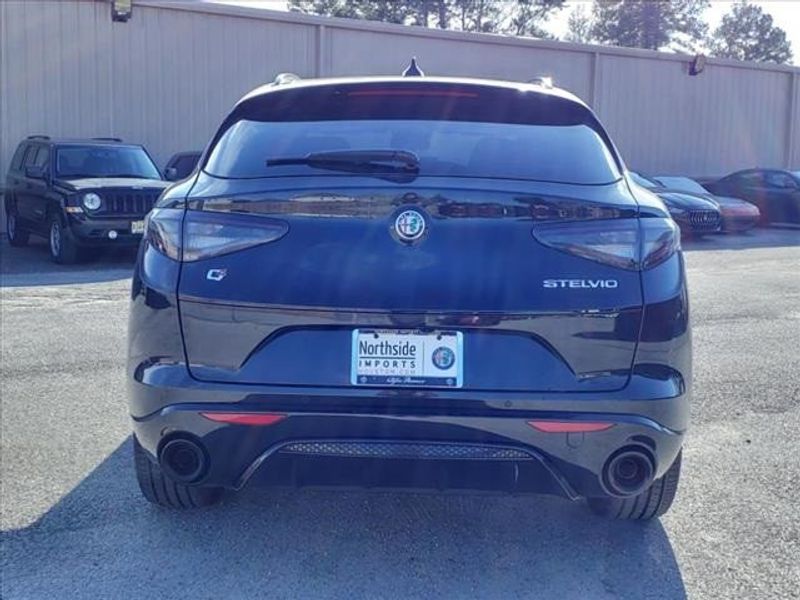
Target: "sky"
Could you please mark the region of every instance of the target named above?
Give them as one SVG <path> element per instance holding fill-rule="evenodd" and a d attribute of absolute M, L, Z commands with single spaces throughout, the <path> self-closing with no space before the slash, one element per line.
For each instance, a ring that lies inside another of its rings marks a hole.
<path fill-rule="evenodd" d="M 772 15 L 775 23 L 786 31 L 788 37 L 792 44 L 795 65 L 800 65 L 800 0 L 763 0 L 752 2 L 762 7 L 765 12 Z M 567 22 L 570 12 L 577 6 L 581 4 L 591 6 L 591 0 L 568 0 L 564 9 L 560 11 L 552 18 L 545 28 L 558 37 L 563 37 L 567 29 Z M 733 0 L 711 0 L 711 6 L 706 12 L 705 16 L 712 30 L 718 25 L 723 15 L 730 11 Z M 275 10 L 287 10 L 287 4 L 285 0 L 213 0 L 216 1 L 255 7 L 268 8 Z"/>

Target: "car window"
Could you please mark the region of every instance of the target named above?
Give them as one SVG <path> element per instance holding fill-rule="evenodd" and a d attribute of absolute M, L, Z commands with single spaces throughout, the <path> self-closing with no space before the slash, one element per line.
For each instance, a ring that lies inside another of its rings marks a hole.
<path fill-rule="evenodd" d="M 33 159 L 33 166 L 40 167 L 46 167 L 48 163 L 49 155 L 49 148 L 46 146 L 39 146 L 37 150 Z"/>
<path fill-rule="evenodd" d="M 34 166 L 36 159 L 38 153 L 39 145 L 35 144 L 30 144 L 28 147 L 23 160 L 23 168 Z"/>
<path fill-rule="evenodd" d="M 614 157 L 589 112 L 575 103 L 501 94 L 496 97 L 480 91 L 442 90 L 421 90 L 406 87 L 400 90 L 355 87 L 338 94 L 318 93 L 292 94 L 285 92 L 234 112 L 218 133 L 204 169 L 212 175 L 229 178 L 251 178 L 332 173 L 305 165 L 267 166 L 267 160 L 304 157 L 311 153 L 345 150 L 399 150 L 411 152 L 419 157 L 419 175 L 521 179 L 582 184 L 603 184 L 618 180 L 620 176 Z"/>
<path fill-rule="evenodd" d="M 767 172 L 765 175 L 765 181 L 768 187 L 782 189 L 793 189 L 797 187 L 796 183 L 788 174 L 779 172 Z"/>
<path fill-rule="evenodd" d="M 30 144 L 24 144 L 20 144 L 15 153 L 12 160 L 10 169 L 17 171 L 21 169 L 23 164 L 23 160 L 25 156 L 26 151 Z"/>
<path fill-rule="evenodd" d="M 111 146 L 93 145 L 89 146 L 71 145 L 66 145 L 58 148 L 56 152 L 56 175 L 63 178 L 96 177 L 133 177 L 138 178 L 161 179 L 160 173 L 148 155 L 140 146 Z"/>
<path fill-rule="evenodd" d="M 194 170 L 200 155 L 193 154 L 180 156 L 175 162 L 174 167 L 176 170 L 179 178 L 183 178 L 189 175 Z"/>
<path fill-rule="evenodd" d="M 762 172 L 750 172 L 732 176 L 730 179 L 733 183 L 743 185 L 760 186 L 764 184 L 764 178 Z"/>

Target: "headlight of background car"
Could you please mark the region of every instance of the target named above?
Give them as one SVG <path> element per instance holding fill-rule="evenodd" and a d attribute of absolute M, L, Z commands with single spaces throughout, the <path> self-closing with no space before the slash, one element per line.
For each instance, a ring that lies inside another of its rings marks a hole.
<path fill-rule="evenodd" d="M 85 208 L 89 210 L 96 210 L 100 208 L 102 201 L 99 195 L 95 193 L 88 193 L 83 196 L 82 202 Z"/>

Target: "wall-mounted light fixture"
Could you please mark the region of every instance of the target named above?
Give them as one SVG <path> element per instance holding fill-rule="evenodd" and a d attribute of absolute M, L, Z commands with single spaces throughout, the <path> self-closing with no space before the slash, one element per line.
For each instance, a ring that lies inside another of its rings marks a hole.
<path fill-rule="evenodd" d="M 703 72 L 706 64 L 706 56 L 702 54 L 697 54 L 689 65 L 689 76 L 696 76 Z"/>
<path fill-rule="evenodd" d="M 132 12 L 132 0 L 111 0 L 111 11 L 112 21 L 117 22 L 126 22 L 131 18 Z"/>

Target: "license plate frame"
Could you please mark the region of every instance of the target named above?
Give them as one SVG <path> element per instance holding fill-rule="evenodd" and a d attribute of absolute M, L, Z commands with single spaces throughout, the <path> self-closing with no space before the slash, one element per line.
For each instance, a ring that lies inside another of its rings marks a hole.
<path fill-rule="evenodd" d="M 462 332 L 442 330 L 427 331 L 417 330 L 398 330 L 382 328 L 353 329 L 352 336 L 350 381 L 353 386 L 364 386 L 455 389 L 463 387 L 464 356 Z M 409 346 L 415 346 L 411 354 L 401 354 L 409 351 Z"/>

